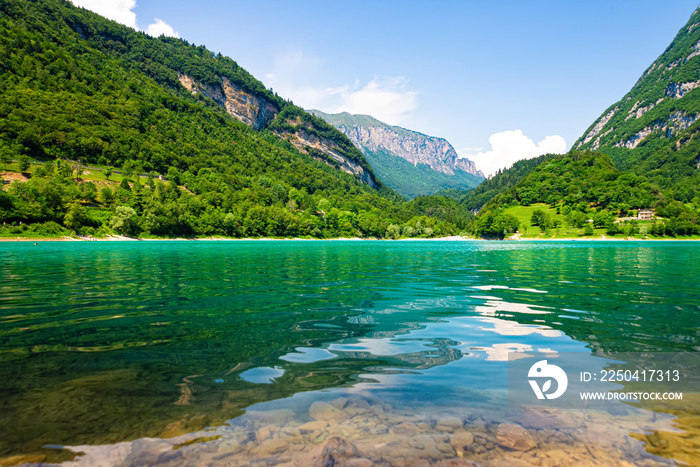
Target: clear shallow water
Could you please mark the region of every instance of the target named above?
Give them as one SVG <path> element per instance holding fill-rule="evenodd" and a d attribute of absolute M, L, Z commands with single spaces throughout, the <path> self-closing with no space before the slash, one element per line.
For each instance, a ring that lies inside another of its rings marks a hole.
<path fill-rule="evenodd" d="M 133 464 L 135 455 L 150 459 L 146 464 L 288 462 L 334 435 L 351 441 L 361 457 L 389 465 L 411 459 L 434 463 L 462 456 L 486 464 L 500 462 L 546 465 L 564 449 L 580 453 L 582 463 L 666 463 L 665 457 L 696 462 L 697 445 L 686 440 L 700 432 L 697 411 L 672 415 L 641 410 L 621 404 L 614 413 L 546 413 L 553 424 L 533 423 L 531 414 L 509 409 L 506 401 L 508 352 L 538 357 L 559 352 L 580 352 L 588 358 L 623 351 L 699 352 L 700 348 L 700 250 L 694 242 L 249 242 L 177 242 L 0 244 L 0 459 L 15 456 L 11 462 L 71 460 L 75 455 L 59 446 L 82 446 L 77 461 Z M 498 427 L 505 422 L 526 426 L 537 447 L 522 453 L 499 444 Z M 328 426 L 310 431 L 298 427 L 317 418 L 308 408 L 317 400 L 333 402 L 343 414 L 330 417 Z M 466 430 L 477 440 L 457 448 L 452 440 Z M 458 416 L 464 425 L 450 428 L 439 423 L 444 416 Z"/>

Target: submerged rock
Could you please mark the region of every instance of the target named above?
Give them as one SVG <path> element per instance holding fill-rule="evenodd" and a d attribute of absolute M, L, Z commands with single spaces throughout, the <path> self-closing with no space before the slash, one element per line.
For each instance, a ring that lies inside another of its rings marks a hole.
<path fill-rule="evenodd" d="M 242 447 L 240 443 L 237 439 L 233 438 L 226 438 L 219 443 L 218 447 L 217 454 L 222 455 L 230 454 L 240 452 Z"/>
<path fill-rule="evenodd" d="M 255 451 L 256 454 L 264 456 L 277 454 L 287 449 L 288 444 L 285 440 L 277 438 L 268 439 L 261 443 Z"/>
<path fill-rule="evenodd" d="M 343 420 L 344 416 L 342 412 L 328 403 L 320 401 L 317 401 L 310 405 L 309 414 L 312 419 L 319 421 L 338 421 Z"/>
<path fill-rule="evenodd" d="M 443 416 L 439 418 L 438 417 L 436 429 L 440 431 L 453 431 L 457 429 L 462 428 L 463 424 L 462 420 L 460 418 L 453 416 Z"/>
<path fill-rule="evenodd" d="M 458 451 L 464 451 L 464 447 L 471 445 L 474 441 L 474 437 L 471 432 L 465 431 L 458 431 L 453 434 L 450 438 L 450 444 Z"/>
<path fill-rule="evenodd" d="M 353 459 L 349 459 L 346 463 L 346 467 L 372 467 L 375 465 L 370 459 L 364 458 L 357 458 Z"/>
<path fill-rule="evenodd" d="M 503 423 L 499 425 L 497 432 L 497 439 L 499 444 L 507 448 L 519 451 L 527 451 L 535 447 L 536 444 L 528 431 L 521 426 L 512 424 Z"/>
<path fill-rule="evenodd" d="M 333 436 L 327 439 L 310 453 L 309 465 L 316 467 L 346 467 L 354 464 L 348 462 L 358 457 L 359 452 L 356 446 L 351 442 L 345 439 Z"/>
<path fill-rule="evenodd" d="M 320 420 L 318 421 L 314 421 L 308 422 L 299 426 L 298 429 L 301 433 L 307 433 L 312 432 L 326 428 L 329 424 L 325 421 Z"/>
<path fill-rule="evenodd" d="M 570 428 L 577 428 L 581 423 L 576 420 L 573 415 L 557 409 L 539 409 L 530 408 L 522 411 L 519 421 L 521 425 L 530 428 L 537 429 Z"/>

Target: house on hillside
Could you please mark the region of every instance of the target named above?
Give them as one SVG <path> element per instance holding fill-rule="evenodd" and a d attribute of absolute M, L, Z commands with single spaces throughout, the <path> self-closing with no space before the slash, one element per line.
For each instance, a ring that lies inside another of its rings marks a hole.
<path fill-rule="evenodd" d="M 653 218 L 654 217 L 654 213 L 653 209 L 640 209 L 638 213 L 638 219 L 641 220 L 649 220 Z"/>

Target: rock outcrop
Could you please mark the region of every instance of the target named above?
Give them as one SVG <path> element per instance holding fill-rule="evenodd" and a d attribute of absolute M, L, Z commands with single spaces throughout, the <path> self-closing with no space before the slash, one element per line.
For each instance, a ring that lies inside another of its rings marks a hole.
<path fill-rule="evenodd" d="M 359 164 L 346 156 L 336 142 L 327 139 L 321 138 L 309 131 L 299 127 L 294 133 L 282 133 L 281 135 L 290 141 L 298 150 L 315 158 L 323 161 L 332 165 L 337 165 L 342 170 L 354 176 L 362 182 L 374 188 L 379 188 L 372 174 L 367 171 Z M 319 158 L 318 153 L 325 155 L 325 158 Z"/>
<path fill-rule="evenodd" d="M 262 97 L 256 96 L 246 91 L 225 77 L 221 77 L 221 83 L 216 85 L 199 83 L 186 74 L 178 74 L 179 81 L 187 90 L 194 94 L 200 93 L 213 100 L 222 107 L 232 116 L 255 129 L 265 128 L 277 115 L 279 110 L 273 103 Z"/>
<path fill-rule="evenodd" d="M 388 126 L 373 126 L 367 127 L 356 125 L 350 126 L 342 125 L 337 128 L 346 135 L 358 148 L 373 151 L 386 150 L 414 164 L 424 164 L 439 172 L 450 175 L 454 175 L 454 170 L 458 169 L 471 174 L 483 177 L 483 173 L 479 171 L 471 160 L 464 158 L 459 158 L 456 152 L 449 142 L 441 138 L 426 136 L 419 133 L 405 131 L 400 133 Z"/>

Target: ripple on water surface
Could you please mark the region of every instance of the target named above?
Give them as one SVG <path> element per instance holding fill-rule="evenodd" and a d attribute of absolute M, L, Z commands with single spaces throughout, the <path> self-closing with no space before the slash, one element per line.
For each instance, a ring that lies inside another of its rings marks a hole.
<path fill-rule="evenodd" d="M 686 435 L 699 432 L 694 418 L 680 415 L 671 426 L 672 415 L 617 404 L 613 413 L 581 413 L 567 410 L 512 411 L 505 402 L 508 357 L 515 354 L 524 358 L 553 358 L 561 352 L 577 351 L 591 358 L 616 350 L 697 352 L 700 316 L 695 279 L 700 276 L 700 254 L 692 243 L 578 242 L 162 242 L 100 243 L 3 244 L 0 273 L 0 459 L 64 461 L 68 453 L 55 446 L 73 446 L 85 466 L 101 458 L 110 463 L 176 464 L 181 462 L 244 465 L 256 459 L 308 463 L 314 447 L 323 446 L 330 452 L 351 452 L 377 463 L 400 463 L 401 459 L 422 459 L 432 464 L 463 457 L 488 465 L 496 461 L 542 465 L 567 457 L 585 463 L 662 465 L 666 456 L 694 464 L 698 451 Z"/>

